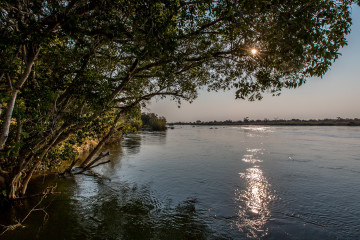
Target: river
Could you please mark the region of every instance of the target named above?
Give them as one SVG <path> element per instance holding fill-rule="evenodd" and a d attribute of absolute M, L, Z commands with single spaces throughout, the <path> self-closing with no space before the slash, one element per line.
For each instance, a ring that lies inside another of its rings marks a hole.
<path fill-rule="evenodd" d="M 360 239 L 360 127 L 309 127 L 223 126 L 177 126 L 164 132 L 144 132 L 126 136 L 121 145 L 117 144 L 109 146 L 111 163 L 100 166 L 94 170 L 96 175 L 91 174 L 62 178 L 55 177 L 39 178 L 30 187 L 29 192 L 37 192 L 47 186 L 57 182 L 59 194 L 48 197 L 41 206 L 45 208 L 49 219 L 43 224 L 44 211 L 34 212 L 23 224 L 27 227 L 2 235 L 3 239 L 202 239 Z M 29 199 L 16 209 L 3 211 L 0 223 L 9 224 L 15 216 L 22 218 L 39 199 Z"/>

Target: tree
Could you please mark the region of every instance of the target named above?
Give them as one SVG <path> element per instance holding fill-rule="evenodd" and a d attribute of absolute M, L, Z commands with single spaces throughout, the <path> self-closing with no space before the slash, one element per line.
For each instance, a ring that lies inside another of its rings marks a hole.
<path fill-rule="evenodd" d="M 161 117 L 156 115 L 158 114 L 150 113 L 142 113 L 141 116 L 142 123 L 143 127 L 148 128 L 155 131 L 162 131 L 167 129 L 166 125 L 166 121 L 165 117 Z"/>
<path fill-rule="evenodd" d="M 277 96 L 283 88 L 295 88 L 304 83 L 307 77 L 323 75 L 339 55 L 339 49 L 346 44 L 345 36 L 349 33 L 351 24 L 350 9 L 354 1 L 322 0 L 289 1 L 229 0 L 203 0 L 199 1 L 185 0 L 85 0 L 51 1 L 45 0 L 23 1 L 4 0 L 0 4 L 0 50 L 2 57 L 0 61 L 1 119 L 0 149 L 2 153 L 1 167 L 6 173 L 9 185 L 7 191 L 13 199 L 25 192 L 27 183 L 34 171 L 48 159 L 50 154 L 59 146 L 81 135 L 97 134 L 100 138 L 107 139 L 113 132 L 123 130 L 120 120 L 128 118 L 139 105 L 143 105 L 153 97 L 170 97 L 180 103 L 182 99 L 190 101 L 196 98 L 198 89 L 205 86 L 210 90 L 237 88 L 236 97 L 251 100 L 260 99 L 265 91 Z M 95 153 L 91 153 L 88 163 Z"/>

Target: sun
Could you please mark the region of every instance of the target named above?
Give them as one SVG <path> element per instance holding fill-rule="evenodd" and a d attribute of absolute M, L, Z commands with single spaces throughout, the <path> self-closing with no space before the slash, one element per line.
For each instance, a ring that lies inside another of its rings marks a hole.
<path fill-rule="evenodd" d="M 254 48 L 252 50 L 251 48 L 251 52 L 253 55 L 257 54 L 258 50 Z"/>

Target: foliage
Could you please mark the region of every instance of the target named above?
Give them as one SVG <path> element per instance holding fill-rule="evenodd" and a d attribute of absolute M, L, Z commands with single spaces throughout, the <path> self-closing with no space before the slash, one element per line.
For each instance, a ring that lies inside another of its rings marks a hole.
<path fill-rule="evenodd" d="M 1 168 L 10 171 L 9 178 L 24 179 L 22 172 L 30 173 L 38 163 L 60 157 L 71 158 L 71 145 L 79 143 L 89 137 L 102 137 L 114 132 L 131 128 L 126 122 L 139 114 L 139 105 L 143 106 L 153 97 L 170 97 L 179 102 L 183 99 L 190 101 L 196 98 L 198 89 L 204 87 L 214 90 L 237 88 L 236 97 L 250 100 L 261 99 L 263 93 L 279 94 L 282 88 L 295 88 L 304 83 L 307 77 L 323 75 L 339 55 L 339 49 L 346 44 L 345 36 L 349 33 L 351 24 L 350 9 L 353 1 L 341 0 L 268 1 L 252 0 L 202 0 L 198 1 L 178 0 L 56 0 L 52 1 L 44 0 L 23 1 L 3 0 L 0 4 L 0 94 L 1 120 L 2 128 L 0 136 Z M 256 55 L 250 52 L 254 47 L 259 51 Z"/>
<path fill-rule="evenodd" d="M 156 114 L 152 113 L 142 113 L 141 116 L 142 124 L 144 128 L 149 128 L 154 131 L 162 131 L 167 129 L 166 125 L 166 121 L 165 117 L 161 117 Z"/>
<path fill-rule="evenodd" d="M 131 120 L 130 123 L 132 127 L 135 132 L 141 129 L 142 125 L 142 121 L 137 119 L 133 120 Z"/>

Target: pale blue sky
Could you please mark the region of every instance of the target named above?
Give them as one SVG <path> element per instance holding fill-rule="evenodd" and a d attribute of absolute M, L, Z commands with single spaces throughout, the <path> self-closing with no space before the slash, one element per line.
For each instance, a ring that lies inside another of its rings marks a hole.
<path fill-rule="evenodd" d="M 183 121 L 193 121 L 200 120 L 205 121 L 220 120 L 241 120 L 245 117 L 252 119 L 262 119 L 266 118 L 271 119 L 277 118 L 284 119 L 290 119 L 295 118 L 304 119 L 335 118 L 339 116 L 345 118 L 360 118 L 360 7 L 355 6 L 352 11 L 353 24 L 351 32 L 348 36 L 348 45 L 341 50 L 342 55 L 332 66 L 323 78 L 316 78 L 308 79 L 307 83 L 298 89 L 283 90 L 281 96 L 277 97 L 265 96 L 262 101 L 250 102 L 243 100 L 235 100 L 235 95 L 234 91 L 211 93 L 204 91 L 200 92 L 199 97 L 191 104 L 184 101 L 179 109 L 176 103 L 168 100 L 153 101 L 148 107 L 148 111 L 156 113 L 161 116 L 165 116 L 168 122 Z"/>

